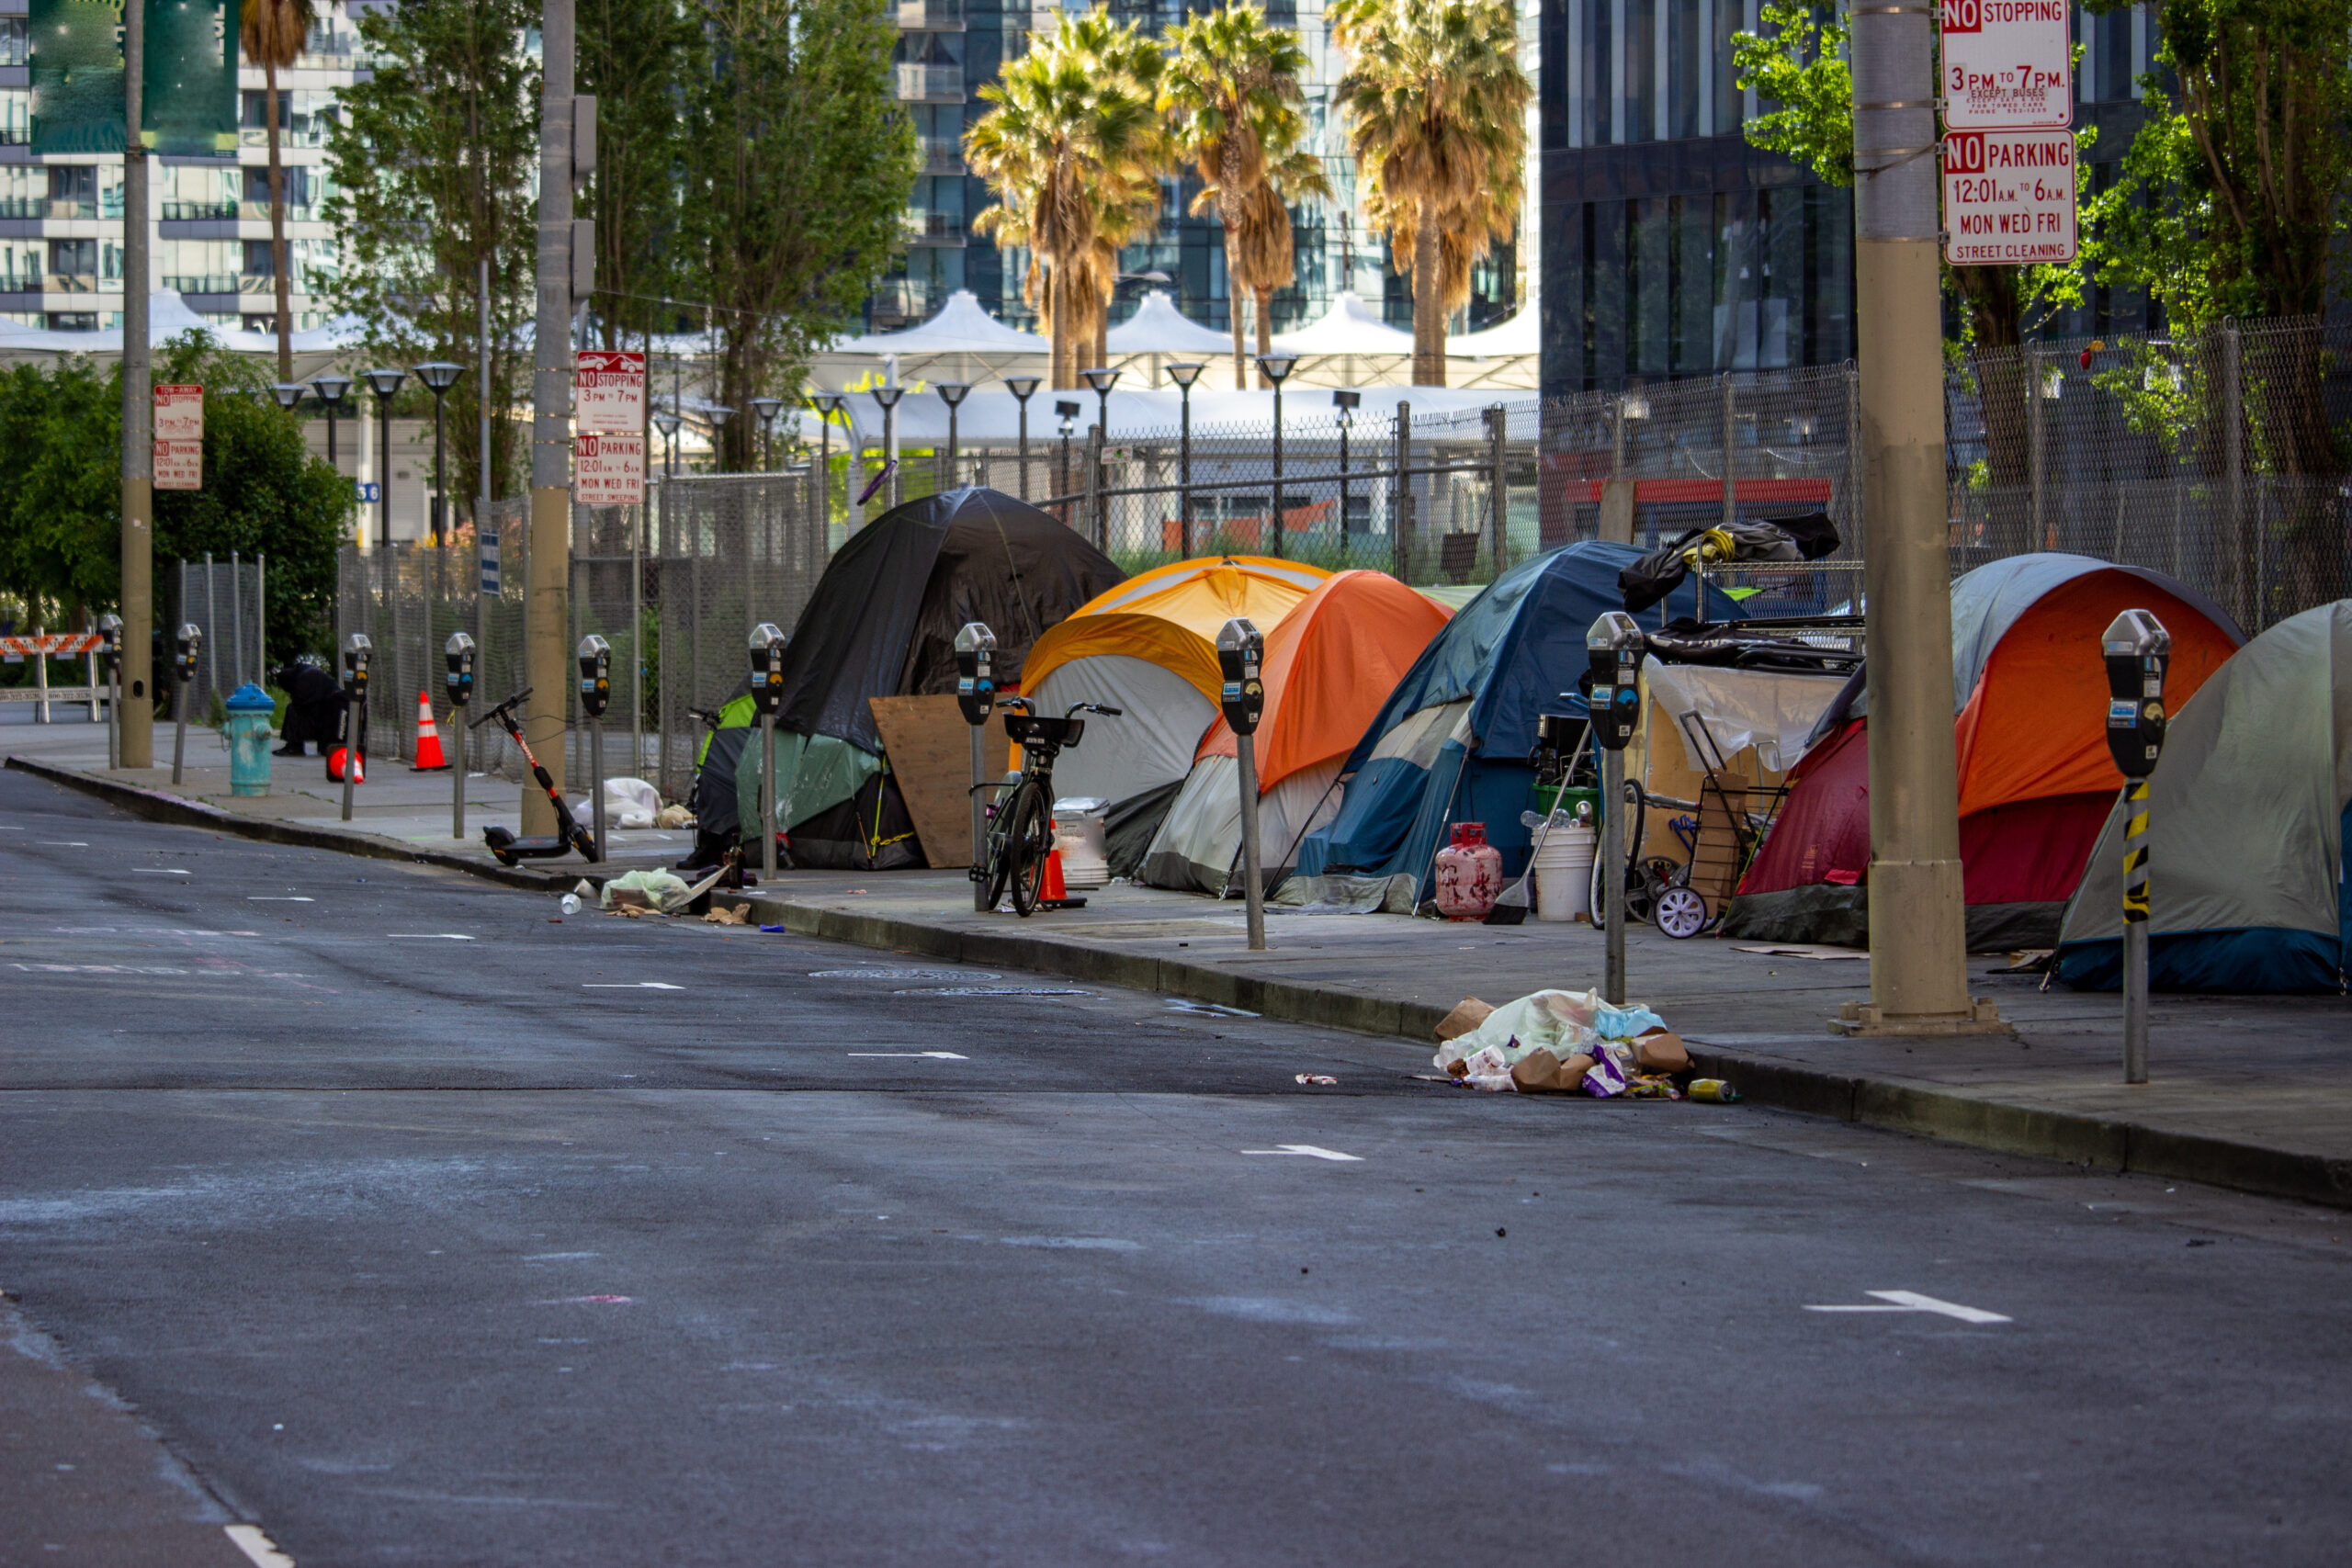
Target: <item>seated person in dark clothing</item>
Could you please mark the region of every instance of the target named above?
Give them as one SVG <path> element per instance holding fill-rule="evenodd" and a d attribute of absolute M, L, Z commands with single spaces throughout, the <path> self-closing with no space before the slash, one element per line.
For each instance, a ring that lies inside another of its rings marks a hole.
<path fill-rule="evenodd" d="M 316 655 L 303 655 L 277 672 L 277 682 L 290 694 L 281 734 L 283 744 L 277 756 L 304 756 L 306 742 L 316 741 L 323 757 L 340 739 L 345 698 L 339 685 Z"/>

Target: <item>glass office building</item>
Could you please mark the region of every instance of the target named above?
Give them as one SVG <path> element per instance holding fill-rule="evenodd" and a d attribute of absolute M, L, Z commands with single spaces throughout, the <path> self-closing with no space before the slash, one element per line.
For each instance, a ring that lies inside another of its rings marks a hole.
<path fill-rule="evenodd" d="M 1555 395 L 1666 378 L 1838 362 L 1854 355 L 1851 194 L 1747 143 L 1742 127 L 1758 111 L 1754 94 L 1739 90 L 1733 64 L 1733 34 L 1757 28 L 1758 0 L 1562 0 L 1544 9 L 1540 78 L 1543 387 Z M 2098 127 L 2086 193 L 2109 184 L 2140 119 L 2138 78 L 2150 60 L 2150 17 L 2146 6 L 2076 21 L 2086 57 L 2078 74 L 2079 122 Z M 2048 331 L 2123 331 L 2145 324 L 2145 302 L 2114 290 L 2091 289 L 2082 308 L 2049 323 Z"/>

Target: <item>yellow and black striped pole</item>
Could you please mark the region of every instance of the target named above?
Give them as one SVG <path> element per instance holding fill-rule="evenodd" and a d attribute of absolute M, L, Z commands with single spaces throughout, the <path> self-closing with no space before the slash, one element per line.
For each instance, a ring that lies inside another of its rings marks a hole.
<path fill-rule="evenodd" d="M 2144 777 L 2129 780 L 2125 791 L 2124 869 L 2122 901 L 2123 935 L 2124 1045 L 2126 1083 L 2143 1084 L 2148 1079 L 2149 918 L 2148 782 Z"/>

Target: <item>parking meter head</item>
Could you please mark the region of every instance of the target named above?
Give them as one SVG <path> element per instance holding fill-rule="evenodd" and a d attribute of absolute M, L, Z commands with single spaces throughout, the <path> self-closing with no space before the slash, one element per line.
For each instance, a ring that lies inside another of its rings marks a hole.
<path fill-rule="evenodd" d="M 454 706 L 464 707 L 469 704 L 474 684 L 475 641 L 469 634 L 460 631 L 452 634 L 445 645 L 446 678 L 448 697 Z"/>
<path fill-rule="evenodd" d="M 203 637 L 201 628 L 192 623 L 184 623 L 176 630 L 174 640 L 174 675 L 175 680 L 185 682 L 194 677 Z"/>
<path fill-rule="evenodd" d="M 1261 720 L 1264 704 L 1264 688 L 1261 674 L 1264 652 L 1264 637 L 1248 618 L 1238 617 L 1228 620 L 1217 634 L 1216 646 L 1222 681 L 1219 707 L 1237 736 L 1253 734 Z"/>
<path fill-rule="evenodd" d="M 118 615 L 107 613 L 98 616 L 96 626 L 104 639 L 103 655 L 109 662 L 119 660 L 121 655 L 123 634 L 123 622 Z"/>
<path fill-rule="evenodd" d="M 363 697 L 367 689 L 372 655 L 372 643 L 366 634 L 355 632 L 347 637 L 342 652 L 344 671 L 343 685 L 347 697 L 357 700 Z"/>
<path fill-rule="evenodd" d="M 780 711 L 785 694 L 784 660 L 788 638 L 775 624 L 763 622 L 750 635 L 750 661 L 753 700 L 756 711 L 763 717 L 771 717 Z"/>
<path fill-rule="evenodd" d="M 958 672 L 957 695 L 959 706 L 968 725 L 985 726 L 994 705 L 993 657 L 998 642 L 991 629 L 982 622 L 967 623 L 955 637 L 955 648 Z"/>
<path fill-rule="evenodd" d="M 1598 744 L 1608 750 L 1622 750 L 1629 744 L 1640 718 L 1639 670 L 1646 641 L 1631 615 L 1622 611 L 1609 611 L 1598 617 L 1588 632 L 1588 700 Z"/>
<path fill-rule="evenodd" d="M 596 633 L 582 637 L 576 650 L 579 671 L 579 695 L 582 713 L 591 717 L 600 717 L 609 704 L 611 693 L 609 643 Z"/>
<path fill-rule="evenodd" d="M 2152 612 L 2131 608 L 2119 615 L 2101 636 L 2102 650 L 2110 692 L 2106 735 L 2115 764 L 2127 778 L 2143 779 L 2152 774 L 2160 755 L 2168 719 L 2163 696 L 2171 643 L 2168 632 Z"/>

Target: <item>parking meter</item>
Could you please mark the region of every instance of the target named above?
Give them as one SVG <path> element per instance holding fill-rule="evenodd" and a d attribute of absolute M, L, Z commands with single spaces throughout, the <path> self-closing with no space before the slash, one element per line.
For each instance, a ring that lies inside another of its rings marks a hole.
<path fill-rule="evenodd" d="M 2129 1085 L 2147 1082 L 2150 879 L 2148 779 L 2158 763 L 2167 721 L 2163 697 L 2170 648 L 2170 637 L 2158 619 L 2146 610 L 2126 609 L 2102 633 L 2101 647 L 2109 689 L 2106 734 L 2113 761 L 2124 775 L 2122 926 L 2125 1077 Z"/>
<path fill-rule="evenodd" d="M 120 766 L 120 674 L 123 648 L 123 622 L 119 615 L 108 612 L 99 617 L 96 624 L 103 639 L 102 653 L 107 673 L 107 694 L 109 769 Z"/>
<path fill-rule="evenodd" d="M 576 649 L 579 671 L 579 694 L 582 712 L 593 718 L 599 718 L 608 706 L 611 694 L 609 643 L 599 635 L 590 634 L 582 639 Z"/>
<path fill-rule="evenodd" d="M 1261 675 L 1264 648 L 1262 634 L 1245 617 L 1228 620 L 1217 636 L 1216 649 L 1223 681 L 1219 704 L 1225 717 L 1238 736 L 1253 734 L 1261 719 L 1264 704 L 1264 689 Z"/>
<path fill-rule="evenodd" d="M 446 682 L 448 698 L 453 706 L 462 708 L 469 705 L 474 688 L 476 643 L 469 634 L 460 631 L 452 634 L 445 645 Z"/>
<path fill-rule="evenodd" d="M 343 778 L 342 820 L 353 819 L 353 785 L 365 765 L 366 700 L 372 658 L 372 642 L 365 633 L 354 632 L 347 637 L 342 652 L 343 669 L 342 685 L 345 700 L 342 774 Z"/>
<path fill-rule="evenodd" d="M 2130 609 L 2118 615 L 2102 635 L 2102 649 L 2109 692 L 2106 737 L 2116 766 L 2129 779 L 2144 779 L 2154 772 L 2163 745 L 2167 718 L 2163 698 L 2170 649 L 2170 637 L 2156 617 L 2146 610 Z"/>
<path fill-rule="evenodd" d="M 969 728 L 970 787 L 967 793 L 971 848 L 969 875 L 973 883 L 976 912 L 988 913 L 985 790 L 986 784 L 986 724 L 993 709 L 995 695 L 993 660 L 998 642 L 991 629 L 983 623 L 972 622 L 960 628 L 955 639 L 957 671 L 957 702 Z"/>
<path fill-rule="evenodd" d="M 445 645 L 447 691 L 455 716 L 468 705 L 474 687 L 475 641 L 469 634 L 460 631 L 452 633 Z M 470 731 L 453 721 L 454 741 L 458 750 L 453 773 L 453 839 L 465 840 L 465 784 L 468 772 L 466 751 Z"/>
<path fill-rule="evenodd" d="M 993 710 L 995 688 L 993 660 L 998 642 L 991 629 L 983 623 L 975 622 L 965 625 L 955 637 L 955 648 L 958 676 L 956 694 L 960 709 L 968 726 L 984 726 Z"/>
<path fill-rule="evenodd" d="M 1587 640 L 1589 667 L 1585 685 L 1596 742 L 1607 750 L 1621 751 L 1630 743 L 1640 718 L 1639 671 L 1646 641 L 1631 615 L 1617 610 L 1601 615 L 1589 630 Z"/>
<path fill-rule="evenodd" d="M 203 638 L 201 628 L 191 623 L 183 623 L 174 636 L 171 663 L 172 677 L 175 682 L 174 705 L 175 726 L 172 780 L 175 784 L 182 783 L 187 701 L 187 685 L 197 673 L 197 663 Z"/>
<path fill-rule="evenodd" d="M 1249 619 L 1238 617 L 1228 620 L 1217 634 L 1216 648 L 1221 674 L 1220 708 L 1236 737 L 1249 950 L 1263 951 L 1265 944 L 1259 817 L 1260 794 L 1255 759 L 1254 733 L 1262 720 L 1265 694 L 1261 673 L 1264 653 L 1264 637 Z"/>
<path fill-rule="evenodd" d="M 1639 671 L 1646 643 L 1630 614 L 1611 610 L 1598 617 L 1587 633 L 1589 669 L 1583 680 L 1593 739 L 1601 749 L 1603 840 L 1601 847 L 1600 902 L 1592 912 L 1594 919 L 1605 922 L 1604 999 L 1622 1007 L 1625 998 L 1625 932 L 1630 915 L 1625 896 L 1628 861 L 1638 847 L 1625 843 L 1624 750 L 1631 741 L 1640 717 Z"/>
<path fill-rule="evenodd" d="M 762 729 L 759 770 L 760 836 L 763 847 L 762 874 L 772 881 L 776 874 L 776 795 L 775 772 L 775 726 L 785 697 L 784 661 L 788 638 L 775 624 L 763 622 L 753 628 L 750 639 L 752 693 Z"/>

